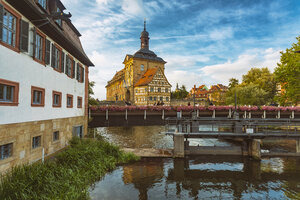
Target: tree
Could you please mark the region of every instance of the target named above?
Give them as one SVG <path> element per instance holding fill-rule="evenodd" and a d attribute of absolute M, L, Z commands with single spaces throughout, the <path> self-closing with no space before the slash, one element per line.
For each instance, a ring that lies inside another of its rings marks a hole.
<path fill-rule="evenodd" d="M 90 81 L 92 82 L 89 82 L 88 89 L 88 101 L 89 105 L 99 105 L 98 101 L 91 96 L 92 95 L 94 95 L 93 87 L 95 86 L 95 82 L 94 81 Z"/>
<path fill-rule="evenodd" d="M 270 103 L 272 102 L 276 94 L 276 83 L 274 75 L 270 72 L 268 68 L 251 68 L 247 73 L 246 75 L 243 75 L 242 81 L 242 85 L 247 85 L 251 83 L 255 84 L 257 87 L 265 91 L 266 92 L 265 99 L 265 104 Z"/>
<path fill-rule="evenodd" d="M 282 94 L 278 97 L 279 102 L 283 105 L 290 104 L 296 105 L 299 104 L 300 100 L 300 54 L 294 52 L 300 50 L 300 37 L 297 37 L 297 43 L 292 44 L 292 48 L 286 49 L 286 52 L 281 52 L 280 51 L 281 55 L 280 63 L 278 63 L 274 73 L 276 79 L 280 84 L 283 90 Z"/>
<path fill-rule="evenodd" d="M 171 98 L 178 99 L 183 99 L 187 97 L 188 95 L 188 93 L 185 86 L 183 85 L 179 88 L 177 88 L 179 89 L 173 92 L 171 92 Z"/>
<path fill-rule="evenodd" d="M 237 96 L 237 104 L 240 105 L 255 105 L 260 106 L 265 104 L 265 100 L 267 95 L 267 92 L 262 89 L 255 84 L 251 83 L 247 85 L 239 85 L 233 88 L 227 92 L 226 97 L 226 103 L 228 104 L 232 104 L 232 106 L 235 102 L 235 92 Z"/>
<path fill-rule="evenodd" d="M 233 88 L 239 84 L 239 80 L 234 78 L 231 78 L 229 81 L 228 89 L 231 90 L 229 89 Z"/>

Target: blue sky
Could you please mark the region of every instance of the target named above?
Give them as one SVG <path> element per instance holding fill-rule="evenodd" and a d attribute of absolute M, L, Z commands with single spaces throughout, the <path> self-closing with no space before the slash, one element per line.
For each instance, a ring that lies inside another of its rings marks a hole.
<path fill-rule="evenodd" d="M 167 61 L 165 74 L 174 88 L 176 83 L 183 84 L 189 89 L 195 84 L 198 86 L 202 84 L 210 85 L 219 83 L 228 84 L 229 78 L 234 77 L 241 80 L 241 76 L 253 67 L 268 67 L 272 72 L 280 58 L 280 52 L 288 48 L 295 42 L 300 30 L 300 0 L 294 0 L 173 0 L 62 0 L 67 10 L 73 14 L 71 19 L 82 35 L 81 41 L 86 52 L 95 65 L 95 68 L 90 68 L 90 80 L 97 82 L 94 90 L 96 98 L 105 99 L 106 93 L 105 84 L 113 77 L 114 73 L 124 67 L 122 62 L 126 54 L 134 54 L 140 47 L 140 33 L 143 29 L 143 19 L 147 18 L 147 30 L 150 35 L 150 49 Z"/>

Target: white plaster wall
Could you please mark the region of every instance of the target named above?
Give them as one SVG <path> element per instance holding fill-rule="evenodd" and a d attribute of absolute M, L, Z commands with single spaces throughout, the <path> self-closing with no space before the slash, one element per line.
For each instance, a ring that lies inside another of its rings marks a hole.
<path fill-rule="evenodd" d="M 0 106 L 0 124 L 18 123 L 23 122 L 61 118 L 80 116 L 84 116 L 84 103 L 85 83 L 79 83 L 75 78 L 73 79 L 69 78 L 65 73 L 59 73 L 49 66 L 45 66 L 33 60 L 34 59 L 27 54 L 23 53 L 18 53 L 0 45 L 0 78 L 19 83 L 19 106 Z M 45 88 L 45 107 L 31 107 L 31 86 Z M 53 90 L 62 92 L 62 106 L 58 108 L 52 108 L 52 94 Z M 66 108 L 66 94 L 70 94 L 73 95 L 73 108 Z M 77 108 L 77 96 L 82 96 L 82 108 Z"/>

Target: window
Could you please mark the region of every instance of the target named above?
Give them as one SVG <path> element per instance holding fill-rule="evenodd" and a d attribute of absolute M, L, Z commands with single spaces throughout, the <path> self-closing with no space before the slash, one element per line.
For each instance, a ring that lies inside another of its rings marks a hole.
<path fill-rule="evenodd" d="M 43 53 L 44 39 L 40 34 L 36 33 L 35 38 L 35 53 L 34 57 L 39 60 L 42 61 L 43 61 Z"/>
<path fill-rule="evenodd" d="M 41 6 L 42 7 L 45 9 L 47 9 L 47 0 L 38 0 L 38 2 Z"/>
<path fill-rule="evenodd" d="M 4 105 L 9 106 L 17 106 L 18 104 L 18 103 L 19 83 L 6 80 L 2 79 L 0 79 L 0 106 Z"/>
<path fill-rule="evenodd" d="M 165 92 L 168 93 L 168 88 L 165 88 Z"/>
<path fill-rule="evenodd" d="M 138 90 L 136 88 L 136 93 L 138 93 Z"/>
<path fill-rule="evenodd" d="M 62 93 L 61 92 L 53 91 L 53 107 L 61 107 L 61 99 L 62 95 L 61 97 Z"/>
<path fill-rule="evenodd" d="M 73 106 L 73 95 L 67 94 L 67 108 L 72 108 Z"/>
<path fill-rule="evenodd" d="M 45 93 L 45 89 L 37 87 L 32 86 L 31 89 L 31 106 L 40 107 L 44 106 Z"/>
<path fill-rule="evenodd" d="M 73 129 L 73 137 L 77 137 L 82 138 L 83 136 L 83 126 L 74 126 Z"/>
<path fill-rule="evenodd" d="M 56 45 L 52 44 L 52 54 L 51 65 L 53 68 L 54 69 L 57 71 L 61 72 L 61 68 L 60 70 L 61 64 L 61 48 L 57 47 Z"/>
<path fill-rule="evenodd" d="M 150 89 L 150 92 L 154 92 L 154 88 L 152 86 Z"/>
<path fill-rule="evenodd" d="M 163 101 L 163 97 L 160 97 L 160 101 Z"/>
<path fill-rule="evenodd" d="M 154 101 L 156 101 L 156 99 L 158 98 L 154 97 Z"/>
<path fill-rule="evenodd" d="M 59 131 L 55 131 L 54 133 L 53 131 L 53 141 L 58 141 L 59 139 Z"/>
<path fill-rule="evenodd" d="M 37 137 L 33 137 L 32 140 L 32 149 L 33 149 L 37 148 L 41 146 L 41 136 L 35 136 Z"/>
<path fill-rule="evenodd" d="M 73 67 L 73 60 L 70 56 L 66 56 L 66 66 L 65 73 L 68 75 L 66 76 L 72 77 Z"/>
<path fill-rule="evenodd" d="M 12 14 L 5 9 L 4 10 L 3 17 L 2 34 L 2 41 L 7 44 L 13 47 L 16 47 L 16 43 L 17 35 L 16 37 L 17 23 L 17 18 Z"/>
<path fill-rule="evenodd" d="M 78 97 L 77 100 L 77 106 L 78 108 L 82 108 L 82 97 Z M 118 97 L 116 94 L 116 99 Z"/>
<path fill-rule="evenodd" d="M 12 156 L 13 144 L 14 143 L 8 143 L 10 144 L 1 145 L 0 148 L 0 160 L 3 160 Z"/>
<path fill-rule="evenodd" d="M 76 79 L 80 82 L 82 83 L 84 80 L 84 69 L 81 64 L 77 63 L 77 70 Z"/>
<path fill-rule="evenodd" d="M 161 92 L 161 88 L 158 88 L 158 92 Z"/>
<path fill-rule="evenodd" d="M 166 97 L 166 101 L 169 101 L 169 97 Z"/>
<path fill-rule="evenodd" d="M 60 19 L 55 20 L 55 21 L 61 28 L 62 24 L 62 20 Z M 58 7 L 56 10 L 57 12 L 61 12 L 61 11 Z"/>
<path fill-rule="evenodd" d="M 150 95 L 149 100 L 152 101 L 152 96 L 151 97 Z"/>
<path fill-rule="evenodd" d="M 141 65 L 140 68 L 141 71 L 144 71 L 144 65 Z"/>

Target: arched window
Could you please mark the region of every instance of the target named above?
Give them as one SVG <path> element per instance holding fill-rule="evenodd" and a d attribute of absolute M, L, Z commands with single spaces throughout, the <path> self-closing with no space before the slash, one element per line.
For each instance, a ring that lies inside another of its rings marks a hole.
<path fill-rule="evenodd" d="M 144 65 L 139 66 L 141 67 L 140 70 L 143 71 L 144 71 Z"/>

